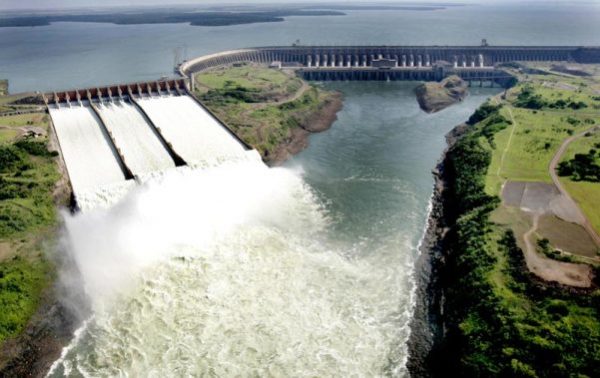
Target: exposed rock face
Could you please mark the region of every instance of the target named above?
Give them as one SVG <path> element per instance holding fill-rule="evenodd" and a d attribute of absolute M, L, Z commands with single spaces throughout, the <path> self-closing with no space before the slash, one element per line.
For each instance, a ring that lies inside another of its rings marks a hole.
<path fill-rule="evenodd" d="M 415 89 L 420 108 L 429 113 L 433 113 L 444 109 L 464 99 L 468 94 L 468 84 L 459 77 L 454 75 L 446 78 L 440 82 L 428 82 L 421 85 Z"/>

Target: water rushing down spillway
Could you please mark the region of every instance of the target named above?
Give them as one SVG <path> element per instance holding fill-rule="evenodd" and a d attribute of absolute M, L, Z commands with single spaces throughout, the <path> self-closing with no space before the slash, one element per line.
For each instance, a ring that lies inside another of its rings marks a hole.
<path fill-rule="evenodd" d="M 50 112 L 79 209 L 85 210 L 99 206 L 108 207 L 124 196 L 136 182 L 143 183 L 167 170 L 175 168 L 176 159 L 192 167 L 204 167 L 234 160 L 257 160 L 258 154 L 254 151 L 249 151 L 200 105 L 187 95 L 145 96 L 137 100 L 141 108 L 136 105 L 133 99 L 105 99 L 92 105 L 87 102 L 66 104 L 60 106 L 50 105 Z M 135 181 L 125 179 L 130 173 L 135 177 Z"/>
<path fill-rule="evenodd" d="M 123 156 L 125 163 L 134 175 L 141 175 L 174 167 L 175 163 L 169 154 L 165 146 L 161 142 L 158 135 L 154 132 L 151 126 L 140 111 L 132 104 L 125 101 L 116 100 L 113 102 L 105 102 L 96 106 L 107 128 L 111 133 L 114 139 L 116 145 L 120 150 Z"/>
<path fill-rule="evenodd" d="M 244 147 L 235 139 L 205 110 L 189 96 L 157 96 L 155 97 L 145 97 L 138 100 L 139 104 L 159 130 L 164 137 L 172 146 L 175 151 L 190 165 L 203 165 L 212 162 L 220 162 L 232 159 L 239 158 L 244 155 Z"/>
<path fill-rule="evenodd" d="M 108 135 L 102 127 L 98 118 L 87 103 L 83 106 L 77 105 L 70 106 L 64 105 L 59 108 L 53 105 L 49 106 L 50 114 L 54 123 L 56 132 L 72 186 L 75 193 L 81 193 L 108 185 L 125 181 L 125 176 L 119 162 L 117 152 L 111 143 Z"/>

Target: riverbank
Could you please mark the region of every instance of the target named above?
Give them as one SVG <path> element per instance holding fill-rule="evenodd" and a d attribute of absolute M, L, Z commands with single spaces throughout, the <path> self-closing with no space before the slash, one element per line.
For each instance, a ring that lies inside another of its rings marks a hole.
<path fill-rule="evenodd" d="M 68 181 L 60 173 L 60 163 L 49 123 L 49 117 L 44 113 L 30 113 L 10 116 L 0 115 L 0 300 L 3 306 L 0 316 L 0 376 L 44 376 L 54 359 L 58 357 L 63 346 L 71 337 L 77 321 L 72 309 L 66 307 L 58 298 L 74 298 L 65 296 L 57 279 L 59 270 L 67 266 L 57 254 L 57 238 L 59 223 L 56 205 L 67 206 L 69 198 Z M 0 97 L 0 103 L 10 108 L 20 108 L 17 96 Z"/>
<path fill-rule="evenodd" d="M 270 165 L 278 165 L 308 146 L 308 138 L 311 134 L 327 130 L 336 119 L 336 115 L 343 105 L 341 92 L 329 91 L 308 83 L 289 71 L 272 69 L 253 64 L 239 64 L 232 66 L 224 67 L 196 74 L 195 78 L 196 86 L 194 94 L 201 101 L 224 123 L 246 143 L 259 151 L 264 161 Z"/>
<path fill-rule="evenodd" d="M 448 135 L 449 145 L 435 173 L 436 182 L 431 215 L 418 270 L 420 300 L 417 304 L 411 334 L 409 368 L 413 377 L 443 376 L 448 370 L 462 376 L 545 376 L 549 374 L 575 374 L 593 375 L 600 357 L 593 347 L 600 341 L 598 314 L 598 283 L 596 279 L 590 288 L 575 288 L 544 280 L 531 271 L 522 248 L 522 226 L 517 216 L 502 203 L 493 189 L 497 172 L 504 172 L 499 160 L 511 161 L 511 156 L 503 153 L 504 133 L 514 134 L 515 121 L 507 120 L 503 106 L 487 103 L 471 117 L 469 127 L 460 126 Z M 537 122 L 520 120 L 528 130 L 514 137 L 517 143 L 521 137 L 535 137 Z M 515 143 L 520 154 L 520 166 L 528 167 L 525 150 Z M 523 88 L 517 87 L 515 95 L 507 97 L 511 107 Z M 538 110 L 529 113 L 543 118 Z"/>
<path fill-rule="evenodd" d="M 443 305 L 444 301 L 443 284 L 441 278 L 445 262 L 444 251 L 446 250 L 445 237 L 455 216 L 447 205 L 453 201 L 448 195 L 449 179 L 446 169 L 448 151 L 467 130 L 469 126 L 464 123 L 453 128 L 446 136 L 447 147 L 432 172 L 434 179 L 434 186 L 430 206 L 430 211 L 426 230 L 420 248 L 420 255 L 415 267 L 416 287 L 417 292 L 414 313 L 411 323 L 411 335 L 408 343 L 409 355 L 407 366 L 412 378 L 431 377 L 434 371 L 435 362 L 432 357 L 442 341 L 444 335 L 443 318 Z"/>

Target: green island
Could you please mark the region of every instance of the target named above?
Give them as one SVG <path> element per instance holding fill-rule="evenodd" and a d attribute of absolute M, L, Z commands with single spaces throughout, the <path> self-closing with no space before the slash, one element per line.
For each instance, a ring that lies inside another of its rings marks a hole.
<path fill-rule="evenodd" d="M 30 105 L 18 105 L 24 96 L 6 96 L 0 97 L 0 307 L 0 345 L 1 351 L 0 370 L 13 358 L 21 353 L 19 349 L 28 344 L 25 340 L 17 341 L 18 337 L 24 337 L 23 332 L 30 323 L 35 314 L 43 308 L 43 304 L 53 300 L 50 292 L 56 276 L 55 264 L 48 258 L 48 248 L 55 242 L 58 223 L 56 204 L 66 203 L 68 198 L 64 191 L 60 191 L 60 183 L 64 184 L 56 162 L 58 153 L 49 149 L 49 116 L 41 111 L 34 111 Z M 20 111 L 25 114 L 13 114 Z"/>
<path fill-rule="evenodd" d="M 329 128 L 336 118 L 336 114 L 342 107 L 341 93 L 325 90 L 302 80 L 292 72 L 274 69 L 248 64 L 239 64 L 235 66 L 223 67 L 200 73 L 195 76 L 195 94 L 199 100 L 244 141 L 258 150 L 265 161 L 271 164 L 277 164 L 306 147 L 310 133 L 323 131 Z"/>
<path fill-rule="evenodd" d="M 443 164 L 444 191 L 441 195 L 447 224 L 450 228 L 443 241 L 446 259 L 441 279 L 445 288 L 444 324 L 448 328 L 443 343 L 432 355 L 440 374 L 451 369 L 459 376 L 551 377 L 556 376 L 598 377 L 600 356 L 600 294 L 598 278 L 600 261 L 597 236 L 600 231 L 600 182 L 571 174 L 559 175 L 559 166 L 564 167 L 579 156 L 597 148 L 600 141 L 600 77 L 595 66 L 578 65 L 576 73 L 586 72 L 586 76 L 556 71 L 553 67 L 536 66 L 535 76 L 520 68 L 510 69 L 519 80 L 518 84 L 480 107 L 470 119 L 461 136 L 450 145 Z"/>

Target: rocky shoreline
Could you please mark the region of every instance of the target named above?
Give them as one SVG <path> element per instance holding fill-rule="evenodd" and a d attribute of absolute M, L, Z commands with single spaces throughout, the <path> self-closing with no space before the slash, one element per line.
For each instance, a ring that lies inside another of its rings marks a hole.
<path fill-rule="evenodd" d="M 0 377 L 46 377 L 52 365 L 60 356 L 63 349 L 71 340 L 75 331 L 85 317 L 89 316 L 90 310 L 83 288 L 83 284 L 73 262 L 64 256 L 56 256 L 56 265 L 64 274 L 45 290 L 41 303 L 22 334 L 15 338 L 5 342 L 0 349 Z M 74 282 L 65 282 L 63 277 L 69 277 Z"/>
<path fill-rule="evenodd" d="M 448 180 L 445 169 L 448 151 L 465 132 L 468 127 L 465 123 L 457 126 L 446 135 L 447 146 L 432 173 L 435 180 L 430 213 L 427 227 L 420 250 L 420 255 L 415 268 L 415 276 L 417 281 L 416 296 L 416 302 L 413 318 L 411 322 L 411 333 L 408 344 L 409 356 L 407 366 L 411 376 L 418 378 L 435 376 L 435 360 L 436 353 L 443 341 L 445 331 L 443 315 L 444 296 L 443 285 L 443 269 L 445 261 L 445 238 L 452 220 L 453 214 L 448 205 L 450 200 L 446 191 Z"/>
<path fill-rule="evenodd" d="M 337 114 L 343 107 L 343 97 L 340 92 L 336 92 L 320 107 L 319 111 L 310 114 L 299 122 L 300 126 L 292 130 L 290 138 L 285 143 L 281 144 L 271 158 L 266 162 L 271 166 L 276 166 L 280 165 L 292 156 L 299 153 L 307 147 L 309 142 L 308 140 L 310 135 L 328 130 L 337 119 Z"/>
<path fill-rule="evenodd" d="M 427 82 L 420 85 L 415 89 L 417 100 L 421 109 L 428 113 L 434 113 L 442 110 L 463 100 L 468 94 L 468 83 L 466 82 L 456 75 L 452 75 L 444 79 L 440 82 Z"/>

